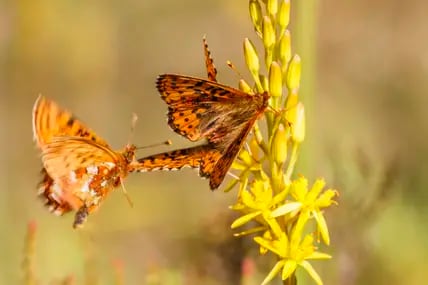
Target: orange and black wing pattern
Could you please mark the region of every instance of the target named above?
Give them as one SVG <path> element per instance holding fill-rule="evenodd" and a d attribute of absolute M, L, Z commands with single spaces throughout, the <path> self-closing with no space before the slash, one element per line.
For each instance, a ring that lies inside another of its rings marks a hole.
<path fill-rule="evenodd" d="M 43 177 L 39 187 L 39 195 L 45 199 L 45 203 L 51 211 L 58 215 L 61 215 L 72 210 L 77 211 L 74 224 L 75 227 L 80 226 L 84 221 L 89 213 L 97 209 L 101 202 L 110 191 L 120 184 L 122 178 L 126 176 L 128 162 L 125 158 L 124 153 L 113 151 L 108 144 L 69 112 L 61 108 L 54 102 L 41 96 L 36 100 L 33 110 L 33 134 L 38 147 L 40 148 L 43 165 L 42 173 Z"/>

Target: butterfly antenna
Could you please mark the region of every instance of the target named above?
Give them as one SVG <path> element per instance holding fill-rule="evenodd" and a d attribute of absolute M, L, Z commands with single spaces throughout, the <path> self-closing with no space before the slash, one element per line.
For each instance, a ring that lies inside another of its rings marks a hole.
<path fill-rule="evenodd" d="M 229 67 L 230 68 L 234 71 L 240 81 L 243 77 L 242 75 L 233 63 L 229 60 L 226 61 L 228 62 L 226 62 Z"/>
<path fill-rule="evenodd" d="M 134 205 L 130 197 L 130 196 L 126 190 L 125 186 L 122 179 L 120 179 L 120 182 L 122 187 L 122 191 L 126 198 L 131 208 L 135 207 L 134 206 Z"/>
<path fill-rule="evenodd" d="M 144 149 L 158 146 L 165 145 L 172 145 L 172 141 L 168 139 L 168 140 L 162 142 L 156 143 L 149 145 L 138 147 L 136 147 L 137 151 L 139 149 Z"/>

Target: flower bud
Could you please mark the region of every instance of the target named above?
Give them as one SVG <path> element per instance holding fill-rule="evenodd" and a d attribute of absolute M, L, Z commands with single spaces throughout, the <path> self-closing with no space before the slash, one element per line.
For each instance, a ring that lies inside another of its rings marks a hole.
<path fill-rule="evenodd" d="M 280 5 L 277 20 L 278 18 L 278 23 L 280 27 L 280 31 L 286 29 L 289 23 L 290 15 L 290 0 L 282 0 Z"/>
<path fill-rule="evenodd" d="M 246 93 L 251 94 L 253 93 L 251 88 L 247 82 L 245 80 L 241 79 L 239 81 L 239 90 L 240 90 Z"/>
<path fill-rule="evenodd" d="M 269 87 L 270 95 L 273 97 L 280 97 L 282 94 L 282 76 L 281 69 L 280 65 L 276 62 L 272 62 L 270 66 L 269 75 Z"/>
<path fill-rule="evenodd" d="M 263 39 L 263 43 L 266 49 L 272 49 L 273 45 L 274 46 L 276 39 L 275 29 L 274 29 L 272 21 L 270 17 L 264 15 L 262 25 L 263 30 L 262 33 Z"/>
<path fill-rule="evenodd" d="M 305 135 L 305 114 L 304 107 L 303 103 L 299 102 L 296 108 L 296 116 L 293 124 L 291 130 L 291 136 L 294 142 L 300 143 L 304 141 Z"/>
<path fill-rule="evenodd" d="M 262 27 L 261 29 L 262 15 L 262 10 L 259 1 L 255 0 L 250 0 L 249 6 L 249 10 L 251 19 L 256 31 L 260 33 L 261 33 Z"/>
<path fill-rule="evenodd" d="M 266 9 L 267 9 L 267 13 L 271 16 L 275 16 L 278 10 L 278 0 L 267 0 Z"/>
<path fill-rule="evenodd" d="M 259 80 L 258 76 L 260 68 L 260 64 L 258 55 L 256 50 L 254 46 L 248 38 L 247 37 L 244 41 L 244 54 L 246 63 L 252 75 L 256 82 L 260 81 Z"/>
<path fill-rule="evenodd" d="M 285 30 L 279 42 L 279 50 L 278 48 L 279 57 L 281 61 L 283 67 L 286 68 L 291 58 L 291 37 L 290 32 L 289 30 Z"/>
<path fill-rule="evenodd" d="M 287 137 L 287 133 L 283 125 L 284 124 L 279 124 L 279 125 L 274 135 L 271 146 L 271 151 L 272 157 L 279 166 L 280 166 L 286 161 L 287 157 L 287 144 L 288 142 Z"/>

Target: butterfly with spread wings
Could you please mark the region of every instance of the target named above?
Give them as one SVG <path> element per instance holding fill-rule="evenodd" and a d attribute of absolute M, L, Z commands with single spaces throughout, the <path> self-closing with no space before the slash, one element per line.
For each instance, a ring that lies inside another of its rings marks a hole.
<path fill-rule="evenodd" d="M 115 151 L 102 139 L 69 112 L 60 108 L 56 103 L 40 95 L 35 103 L 33 110 L 33 134 L 37 145 L 41 152 L 43 167 L 42 172 L 43 178 L 39 185 L 39 195 L 45 199 L 45 204 L 54 214 L 61 215 L 72 210 L 76 211 L 73 227 L 78 227 L 82 225 L 90 212 L 95 211 L 111 190 L 120 185 L 129 172 L 134 171 L 138 166 L 134 155 L 136 147 L 128 144 L 123 150 Z"/>
<path fill-rule="evenodd" d="M 199 169 L 200 177 L 209 178 L 210 189 L 215 189 L 219 187 L 257 119 L 263 114 L 268 105 L 269 96 L 267 92 L 252 95 L 217 82 L 216 77 L 217 72 L 212 60 L 205 38 L 204 45 L 205 60 L 208 76 L 208 80 L 187 76 L 171 74 L 163 74 L 158 77 L 156 86 L 162 98 L 168 106 L 168 125 L 177 133 L 192 141 L 198 141 L 206 138 L 206 144 L 194 147 L 162 153 L 138 159 L 142 166 L 140 171 L 153 170 L 165 170 L 178 169 L 187 166 Z"/>

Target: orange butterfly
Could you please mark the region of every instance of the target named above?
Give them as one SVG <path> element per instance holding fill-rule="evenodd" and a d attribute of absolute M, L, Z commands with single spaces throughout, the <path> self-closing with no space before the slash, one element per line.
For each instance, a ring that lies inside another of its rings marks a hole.
<path fill-rule="evenodd" d="M 210 179 L 210 188 L 215 189 L 219 187 L 257 119 L 263 114 L 268 105 L 269 96 L 267 92 L 252 95 L 225 85 L 217 83 L 216 76 L 217 72 L 204 38 L 205 61 L 208 75 L 208 80 L 186 76 L 171 74 L 160 75 L 157 80 L 157 87 L 162 99 L 168 104 L 168 124 L 175 132 L 194 142 L 205 138 L 208 142 L 201 146 L 192 147 L 158 154 L 138 159 L 141 164 L 141 171 L 162 169 L 166 170 L 177 169 L 187 166 L 199 168 L 200 176 Z"/>
<path fill-rule="evenodd" d="M 36 142 L 41 151 L 43 166 L 42 172 L 43 178 L 39 186 L 39 195 L 46 199 L 45 205 L 57 215 L 61 215 L 72 210 L 76 211 L 73 227 L 81 226 L 89 214 L 98 208 L 109 192 L 120 184 L 129 172 L 139 168 L 139 164 L 135 160 L 135 154 L 136 147 L 128 144 L 123 151 L 115 151 L 102 139 L 69 112 L 60 108 L 57 104 L 40 95 L 35 103 L 33 111 L 33 134 Z"/>

